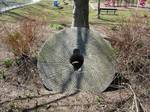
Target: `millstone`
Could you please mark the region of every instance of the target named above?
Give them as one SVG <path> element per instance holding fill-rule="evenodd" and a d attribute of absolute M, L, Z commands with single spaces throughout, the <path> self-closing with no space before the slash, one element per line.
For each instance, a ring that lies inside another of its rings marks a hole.
<path fill-rule="evenodd" d="M 114 76 L 115 70 L 114 60 L 113 55 L 113 51 L 109 43 L 104 40 L 102 36 L 97 32 L 83 28 L 69 28 L 55 34 L 48 39 L 43 46 L 40 51 L 38 57 L 38 66 L 43 83 L 47 88 L 52 90 L 56 92 L 70 92 L 78 90 L 87 91 L 94 91 L 101 92 L 105 90 L 109 85 L 112 81 Z M 73 53 L 74 48 L 75 49 L 78 48 L 83 56 L 84 58 L 84 62 L 82 66 L 79 70 L 75 71 L 74 71 L 73 67 L 70 63 L 69 60 Z"/>

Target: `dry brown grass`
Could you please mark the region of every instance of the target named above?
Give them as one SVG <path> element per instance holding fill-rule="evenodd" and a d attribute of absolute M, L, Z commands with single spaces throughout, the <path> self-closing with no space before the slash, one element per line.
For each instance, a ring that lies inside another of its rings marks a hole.
<path fill-rule="evenodd" d="M 149 61 L 150 55 L 150 27 L 148 24 L 150 19 L 146 18 L 139 17 L 138 15 L 132 15 L 134 16 L 125 21 L 119 26 L 119 30 L 117 32 L 113 33 L 112 38 L 114 41 L 113 46 L 116 50 L 117 55 L 118 59 L 119 66 L 118 68 L 122 70 L 120 71 L 137 72 L 143 72 L 145 73 L 147 71 L 142 71 L 149 65 L 147 65 Z"/>
<path fill-rule="evenodd" d="M 4 41 L 7 46 L 13 53 L 15 57 L 15 61 L 16 63 L 13 68 L 14 70 L 13 70 L 10 72 L 16 75 L 10 75 L 6 78 L 13 80 L 11 81 L 14 82 L 24 83 L 32 79 L 32 82 L 35 78 L 36 75 L 37 77 L 36 63 L 37 65 L 36 52 L 36 48 L 34 48 L 41 37 L 42 38 L 43 38 L 45 27 L 45 22 L 35 19 L 26 19 L 24 20 L 19 22 L 14 25 L 10 26 L 7 24 L 3 25 L 3 31 Z"/>
<path fill-rule="evenodd" d="M 130 82 L 128 87 L 131 88 L 132 86 L 132 91 L 134 94 L 133 101 L 134 99 L 134 104 L 136 108 L 132 108 L 132 112 L 134 110 L 137 112 L 139 107 L 137 109 L 137 106 L 135 102 L 142 102 L 144 106 L 143 107 L 145 111 L 146 112 L 146 109 L 148 112 L 149 107 L 146 105 L 148 104 L 147 99 L 149 99 L 150 97 L 149 91 L 150 91 L 150 46 L 150 18 L 146 17 L 141 17 L 141 16 L 137 14 L 133 14 L 133 16 L 127 20 L 124 20 L 122 23 L 118 28 L 118 30 L 113 32 L 111 36 L 111 42 L 115 50 L 117 58 L 117 65 L 118 71 L 122 76 L 126 77 L 129 81 Z M 136 97 L 136 101 L 135 99 Z"/>
<path fill-rule="evenodd" d="M 7 26 L 4 27 L 5 35 L 6 36 L 5 41 L 8 47 L 11 49 L 15 56 L 19 56 L 19 57 L 23 55 L 27 55 L 27 56 L 31 55 L 31 54 L 33 51 L 33 47 L 35 40 L 39 39 L 37 38 L 42 38 L 43 32 L 42 30 L 43 26 L 44 23 L 38 20 L 32 19 L 28 20 L 30 19 L 26 19 L 18 23 L 18 26 L 12 27 L 11 28 Z"/>

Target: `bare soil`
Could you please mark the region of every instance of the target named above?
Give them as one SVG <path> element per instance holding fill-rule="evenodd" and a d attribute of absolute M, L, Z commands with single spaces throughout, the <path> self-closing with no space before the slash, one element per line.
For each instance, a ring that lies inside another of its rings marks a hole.
<path fill-rule="evenodd" d="M 27 82 L 29 83 L 21 84 L 20 84 L 12 79 L 13 75 L 14 77 L 16 76 L 16 72 L 18 68 L 14 65 L 13 66 L 9 68 L 5 68 L 3 61 L 7 58 L 14 58 L 13 54 L 2 41 L 2 39 L 0 39 L 0 70 L 4 70 L 5 71 L 4 75 L 7 77 L 3 79 L 0 79 L 0 112 L 128 112 L 130 108 L 132 111 L 134 107 L 133 100 L 134 102 L 133 93 L 128 87 L 114 91 L 110 91 L 101 93 L 89 92 L 81 92 L 73 94 L 67 94 L 53 93 L 52 91 L 48 91 L 44 88 L 41 80 L 38 75 L 38 71 L 34 72 L 34 77 Z M 44 42 L 49 36 L 51 34 L 57 32 L 47 29 L 46 28 L 43 38 L 38 40 L 35 46 L 35 49 L 39 49 Z M 150 105 L 149 97 L 146 97 L 141 100 L 140 100 L 143 105 L 144 110 L 145 108 L 145 112 L 148 112 L 150 109 L 149 105 Z M 98 31 L 103 32 L 105 33 L 103 34 L 109 35 L 108 32 L 109 28 L 105 26 L 94 26 Z"/>

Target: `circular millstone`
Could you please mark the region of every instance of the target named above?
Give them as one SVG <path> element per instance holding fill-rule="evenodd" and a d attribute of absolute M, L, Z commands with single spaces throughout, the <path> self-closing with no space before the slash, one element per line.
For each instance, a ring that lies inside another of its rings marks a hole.
<path fill-rule="evenodd" d="M 47 40 L 39 53 L 38 60 L 38 67 L 40 71 L 40 76 L 42 79 L 43 83 L 46 87 L 47 88 L 52 90 L 56 92 L 67 92 L 79 90 L 90 91 L 94 91 L 101 92 L 105 90 L 109 85 L 112 81 L 114 76 L 115 70 L 115 68 L 113 56 L 113 51 L 109 43 L 104 40 L 102 36 L 97 32 L 83 28 L 68 28 L 54 35 L 48 40 Z M 78 71 L 74 71 L 73 67 L 69 62 L 69 60 L 72 55 L 75 48 L 78 48 L 83 56 L 84 56 L 84 62 L 82 66 Z"/>

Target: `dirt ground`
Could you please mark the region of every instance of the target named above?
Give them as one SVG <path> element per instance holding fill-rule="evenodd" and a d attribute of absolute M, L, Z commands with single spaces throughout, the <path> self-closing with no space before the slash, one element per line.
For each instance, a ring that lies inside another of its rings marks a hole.
<path fill-rule="evenodd" d="M 6 72 L 3 74 L 7 77 L 3 79 L 0 79 L 0 112 L 127 112 L 132 111 L 135 105 L 134 98 L 134 94 L 130 88 L 130 87 L 125 88 L 114 91 L 109 91 L 101 93 L 89 92 L 82 92 L 70 94 L 65 93 L 63 94 L 58 93 L 54 93 L 45 89 L 38 75 L 38 71 L 34 72 L 34 78 L 30 80 L 27 84 L 21 84 L 17 82 L 15 82 L 11 77 L 16 76 L 16 72 L 18 68 L 14 65 L 9 68 L 5 68 L 3 61 L 8 58 L 14 58 L 13 54 L 2 41 L 4 39 L 0 39 L 0 70 L 4 70 Z M 49 34 L 55 33 L 57 31 L 53 31 L 46 28 L 43 38 L 38 40 L 37 44 L 34 49 L 39 49 L 46 39 L 48 38 Z M 149 104 L 150 106 L 149 97 L 143 99 L 141 103 L 142 104 L 146 112 L 150 110 Z M 104 32 L 107 34 L 108 28 L 103 26 L 92 26 L 95 28 L 99 31 Z"/>

